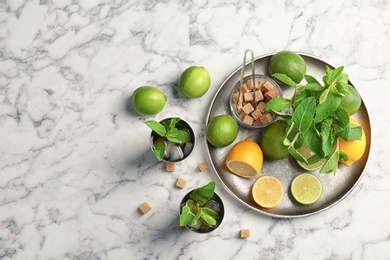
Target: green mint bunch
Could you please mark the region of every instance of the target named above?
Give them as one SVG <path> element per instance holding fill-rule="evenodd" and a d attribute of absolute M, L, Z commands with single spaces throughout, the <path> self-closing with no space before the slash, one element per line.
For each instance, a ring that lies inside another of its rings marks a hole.
<path fill-rule="evenodd" d="M 343 73 L 344 68 L 343 66 L 333 69 L 326 66 L 326 74 L 322 77 L 323 82 L 322 84 L 313 77 L 309 75 L 305 75 L 306 84 L 297 84 L 287 76 L 283 74 L 273 74 L 272 77 L 294 88 L 294 94 L 291 99 L 279 98 L 274 98 L 268 102 L 265 109 L 274 113 L 287 120 L 288 126 L 285 136 L 284 143 L 288 148 L 290 154 L 297 160 L 309 164 L 315 163 L 325 158 L 327 160 L 320 170 L 320 173 L 328 173 L 332 172 L 336 174 L 338 163 L 341 158 L 348 160 L 347 154 L 338 148 L 338 138 L 342 138 L 346 140 L 360 140 L 362 135 L 362 131 L 361 127 L 350 123 L 348 113 L 340 106 L 342 97 L 348 93 L 348 74 Z M 297 150 L 301 145 L 305 145 L 316 154 L 308 159 L 298 152 Z"/>
<path fill-rule="evenodd" d="M 186 202 L 182 209 L 180 216 L 180 226 L 185 226 L 189 225 L 191 226 L 195 226 L 200 218 L 204 221 L 205 225 L 212 227 L 216 225 L 219 217 L 218 213 L 212 209 L 203 206 L 211 199 L 212 195 L 213 196 L 216 184 L 215 181 L 211 181 L 211 182 L 204 186 L 196 189 L 192 192 L 191 191 L 190 197 Z"/>
<path fill-rule="evenodd" d="M 144 123 L 160 136 L 153 144 L 153 150 L 158 160 L 161 161 L 164 157 L 165 152 L 167 147 L 166 142 L 167 140 L 174 143 L 180 144 L 185 143 L 191 140 L 191 137 L 189 133 L 185 131 L 176 128 L 176 124 L 180 121 L 180 118 L 173 118 L 163 123 L 160 123 L 154 120 L 149 120 Z"/>

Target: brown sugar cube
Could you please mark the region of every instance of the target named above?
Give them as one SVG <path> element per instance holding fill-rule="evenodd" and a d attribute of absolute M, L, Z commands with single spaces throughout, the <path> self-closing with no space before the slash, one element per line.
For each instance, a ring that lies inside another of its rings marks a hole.
<path fill-rule="evenodd" d="M 238 104 L 238 106 L 237 106 L 236 102 L 234 105 L 233 103 L 233 111 L 237 114 L 241 114 L 239 113 L 243 112 L 243 108 L 242 103 Z"/>
<path fill-rule="evenodd" d="M 167 162 L 166 165 L 166 171 L 169 172 L 174 172 L 175 170 L 175 163 L 173 162 Z"/>
<path fill-rule="evenodd" d="M 259 102 L 258 106 L 257 107 L 258 110 L 262 113 L 266 112 L 265 111 L 265 109 L 266 103 L 264 102 Z"/>
<path fill-rule="evenodd" d="M 260 119 L 261 118 L 258 119 L 253 122 L 253 126 L 257 126 L 262 125 L 262 123 Z"/>
<path fill-rule="evenodd" d="M 248 103 L 244 105 L 243 110 L 247 115 L 254 111 L 254 110 L 253 106 L 249 103 Z"/>
<path fill-rule="evenodd" d="M 278 91 L 276 89 L 272 89 L 274 90 L 271 90 L 265 93 L 265 96 L 267 100 L 271 100 L 270 99 L 278 97 L 279 95 Z"/>
<path fill-rule="evenodd" d="M 259 119 L 262 115 L 262 114 L 259 109 L 254 110 L 251 114 L 251 115 L 255 121 L 256 120 Z"/>
<path fill-rule="evenodd" d="M 252 102 L 254 99 L 254 95 L 252 91 L 250 92 L 248 92 L 244 93 L 244 101 L 247 102 Z"/>
<path fill-rule="evenodd" d="M 261 87 L 261 89 L 263 92 L 267 92 L 273 89 L 275 89 L 275 88 L 269 81 L 265 81 Z"/>
<path fill-rule="evenodd" d="M 259 120 L 260 120 L 262 124 L 266 124 L 272 121 L 273 119 L 272 115 L 270 113 L 266 113 L 262 115 Z"/>
<path fill-rule="evenodd" d="M 259 80 L 255 78 L 254 83 L 252 77 L 251 79 L 249 79 L 246 83 L 248 87 L 248 90 L 253 90 L 260 89 L 261 85 L 260 81 Z"/>
<path fill-rule="evenodd" d="M 242 103 L 243 101 L 243 93 L 239 93 L 238 91 L 234 93 L 232 97 L 233 98 L 233 102 L 235 103 L 239 102 Z"/>
<path fill-rule="evenodd" d="M 250 237 L 250 230 L 248 229 L 242 229 L 240 232 L 241 239 L 242 238 L 246 238 Z"/>
<path fill-rule="evenodd" d="M 242 121 L 247 124 L 249 125 L 253 125 L 252 124 L 254 120 L 251 116 L 247 115 L 245 115 L 244 119 Z"/>
<path fill-rule="evenodd" d="M 250 91 L 248 88 L 247 84 L 245 83 L 244 83 L 241 88 L 241 92 L 244 93 Z"/>
<path fill-rule="evenodd" d="M 259 101 L 264 100 L 264 98 L 263 94 L 261 90 L 256 90 L 255 93 L 255 101 Z"/>
<path fill-rule="evenodd" d="M 237 103 L 235 101 L 232 106 L 233 107 L 233 111 L 237 114 L 239 114 L 238 111 L 238 109 L 240 105 L 237 105 Z"/>
<path fill-rule="evenodd" d="M 255 89 L 260 90 L 261 86 L 261 84 L 259 80 L 255 80 Z"/>
<path fill-rule="evenodd" d="M 240 116 L 238 116 L 241 121 L 243 121 L 244 117 L 246 116 L 245 112 L 242 111 L 239 115 Z"/>
<path fill-rule="evenodd" d="M 180 178 L 178 178 L 176 184 L 176 186 L 182 189 L 185 187 L 186 187 L 187 181 L 187 180 Z"/>
<path fill-rule="evenodd" d="M 236 103 L 238 102 L 239 98 L 239 93 L 237 92 L 235 92 L 232 97 L 233 102 Z"/>
<path fill-rule="evenodd" d="M 208 168 L 207 164 L 204 162 L 202 162 L 198 167 L 199 171 L 203 172 L 204 171 Z"/>
<path fill-rule="evenodd" d="M 246 82 L 247 88 L 249 91 L 256 89 L 255 88 L 255 84 L 254 86 L 252 78 L 250 79 Z"/>
<path fill-rule="evenodd" d="M 143 213 L 141 214 L 146 214 L 151 208 L 150 204 L 146 202 L 145 202 L 139 206 L 139 210 Z"/>

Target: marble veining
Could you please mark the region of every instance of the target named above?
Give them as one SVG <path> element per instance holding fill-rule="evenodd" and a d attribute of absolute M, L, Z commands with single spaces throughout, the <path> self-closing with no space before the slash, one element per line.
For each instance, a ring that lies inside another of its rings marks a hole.
<path fill-rule="evenodd" d="M 389 132 L 390 124 L 388 98 L 390 94 L 390 3 L 386 1 L 327 1 L 299 0 L 271 1 L 218 1 L 196 0 L 189 1 L 57 0 L 46 1 L 12 0 L 0 3 L 0 259 L 390 259 L 390 208 L 386 199 L 390 198 Z M 310 53 L 337 65 L 343 65 L 360 93 L 368 109 L 372 128 L 372 143 L 370 159 L 365 175 L 348 197 L 334 207 L 310 217 L 293 219 L 270 218 L 244 207 L 223 189 L 221 183 L 217 182 L 217 193 L 222 197 L 226 208 L 225 218 L 218 230 L 203 236 L 178 228 L 178 209 L 181 198 L 190 190 L 217 178 L 211 169 L 199 173 L 196 166 L 207 160 L 204 135 L 206 115 L 213 96 L 226 77 L 240 65 L 245 49 L 251 49 L 258 56 L 285 49 Z M 197 141 L 194 152 L 186 161 L 177 164 L 175 173 L 166 172 L 164 163 L 158 163 L 150 149 L 149 130 L 143 123 L 148 119 L 160 119 L 179 115 L 195 129 Z M 167 105 L 161 113 L 151 117 L 141 117 L 129 109 L 132 92 L 141 85 L 152 85 L 160 88 L 168 97 Z M 182 71 L 192 65 L 201 65 L 207 68 L 212 78 L 210 90 L 202 98 L 189 100 L 178 94 L 176 82 Z M 152 210 L 143 216 L 137 208 L 145 201 L 152 205 Z M 174 186 L 178 177 L 188 179 L 187 187 L 181 190 Z M 238 232 L 245 227 L 251 229 L 251 238 L 241 239 Z"/>

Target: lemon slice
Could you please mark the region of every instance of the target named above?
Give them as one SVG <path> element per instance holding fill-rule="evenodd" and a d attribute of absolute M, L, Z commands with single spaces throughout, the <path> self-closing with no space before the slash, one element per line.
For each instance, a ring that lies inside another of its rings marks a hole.
<path fill-rule="evenodd" d="M 308 173 L 304 173 L 295 177 L 292 182 L 291 187 L 291 192 L 293 196 L 299 203 L 304 204 L 311 204 L 317 201 L 321 197 L 323 189 L 322 184 L 318 177 L 312 174 Z"/>
<path fill-rule="evenodd" d="M 229 171 L 241 177 L 246 178 L 251 178 L 255 177 L 259 175 L 262 168 L 263 162 L 263 154 L 260 146 L 249 137 L 246 138 L 246 139 L 235 144 L 231 149 L 226 159 L 226 166 Z"/>
<path fill-rule="evenodd" d="M 265 175 L 258 178 L 254 184 L 252 188 L 252 195 L 255 202 L 260 206 L 266 208 L 274 208 L 283 200 L 284 196 L 284 189 L 283 185 L 280 180 L 273 176 Z"/>

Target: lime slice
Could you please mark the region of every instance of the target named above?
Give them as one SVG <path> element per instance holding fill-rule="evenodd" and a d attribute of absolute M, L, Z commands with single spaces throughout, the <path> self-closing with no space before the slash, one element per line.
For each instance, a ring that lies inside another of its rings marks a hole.
<path fill-rule="evenodd" d="M 304 204 L 311 204 L 315 202 L 319 199 L 322 194 L 323 188 L 322 189 L 322 184 L 318 177 L 312 174 L 308 173 L 304 173 L 297 176 L 296 176 L 292 182 L 291 187 L 291 191 L 293 196 L 299 203 Z"/>
<path fill-rule="evenodd" d="M 326 161 L 325 159 L 322 159 L 317 162 L 312 164 L 307 164 L 303 162 L 296 160 L 299 165 L 304 169 L 308 171 L 313 171 L 318 169 L 322 167 Z M 314 155 L 314 151 L 313 153 L 306 145 L 302 145 L 299 149 L 297 149 L 298 152 L 307 159 L 308 159 Z"/>

